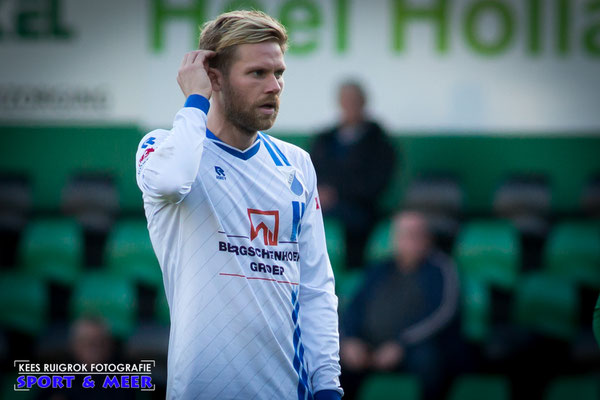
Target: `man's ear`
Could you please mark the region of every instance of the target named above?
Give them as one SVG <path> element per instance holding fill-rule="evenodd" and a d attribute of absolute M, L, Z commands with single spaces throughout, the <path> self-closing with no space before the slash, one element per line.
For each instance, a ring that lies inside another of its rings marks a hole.
<path fill-rule="evenodd" d="M 221 90 L 222 85 L 223 81 L 223 76 L 222 72 L 218 69 L 217 68 L 209 67 L 208 70 L 208 75 L 211 82 L 212 90 L 217 92 Z"/>

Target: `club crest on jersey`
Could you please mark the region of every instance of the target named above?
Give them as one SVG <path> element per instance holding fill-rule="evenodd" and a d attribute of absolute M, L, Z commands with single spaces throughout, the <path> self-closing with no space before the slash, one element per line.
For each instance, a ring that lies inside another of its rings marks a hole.
<path fill-rule="evenodd" d="M 224 170 L 220 167 L 215 165 L 216 179 L 221 180 L 226 180 L 226 176 Z"/>
<path fill-rule="evenodd" d="M 266 211 L 254 209 L 247 209 L 247 211 L 250 223 L 250 241 L 254 240 L 261 233 L 265 245 L 270 246 L 276 246 L 278 243 L 279 219 L 279 214 L 278 210 L 272 210 Z"/>
<path fill-rule="evenodd" d="M 295 195 L 300 196 L 304 193 L 304 188 L 303 186 L 296 176 L 296 175 L 295 171 L 290 173 L 288 177 L 288 184 L 290 185 L 290 189 Z"/>

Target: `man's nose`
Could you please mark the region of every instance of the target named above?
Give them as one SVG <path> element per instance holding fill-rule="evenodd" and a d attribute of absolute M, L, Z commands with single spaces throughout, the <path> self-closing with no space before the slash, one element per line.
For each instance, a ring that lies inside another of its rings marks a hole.
<path fill-rule="evenodd" d="M 266 93 L 273 94 L 278 94 L 282 89 L 282 84 L 277 78 L 274 74 L 269 76 L 266 89 Z"/>

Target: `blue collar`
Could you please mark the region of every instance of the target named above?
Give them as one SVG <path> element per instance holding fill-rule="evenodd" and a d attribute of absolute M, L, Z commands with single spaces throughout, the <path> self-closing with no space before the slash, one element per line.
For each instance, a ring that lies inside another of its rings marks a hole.
<path fill-rule="evenodd" d="M 207 128 L 206 131 L 206 137 L 211 140 L 214 144 L 223 150 L 234 156 L 243 160 L 247 160 L 256 154 L 260 148 L 261 139 L 259 140 L 260 136 L 258 133 L 255 141 L 253 145 L 246 149 L 242 151 L 236 148 L 225 143 Z"/>

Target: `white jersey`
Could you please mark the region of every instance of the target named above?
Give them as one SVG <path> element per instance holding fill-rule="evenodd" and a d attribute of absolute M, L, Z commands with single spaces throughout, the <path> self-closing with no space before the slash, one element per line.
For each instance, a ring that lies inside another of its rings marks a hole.
<path fill-rule="evenodd" d="M 243 152 L 226 144 L 206 128 L 209 101 L 198 95 L 192 95 L 176 115 L 172 130 L 154 130 L 143 137 L 136 154 L 137 182 L 142 192 L 150 237 L 161 267 L 171 319 L 168 359 L 167 399 L 311 399 L 320 390 L 334 390 L 341 394 L 339 375 L 337 298 L 334 292 L 334 280 L 326 249 L 322 216 L 317 196 L 315 172 L 307 152 L 260 132 L 254 144 Z"/>

